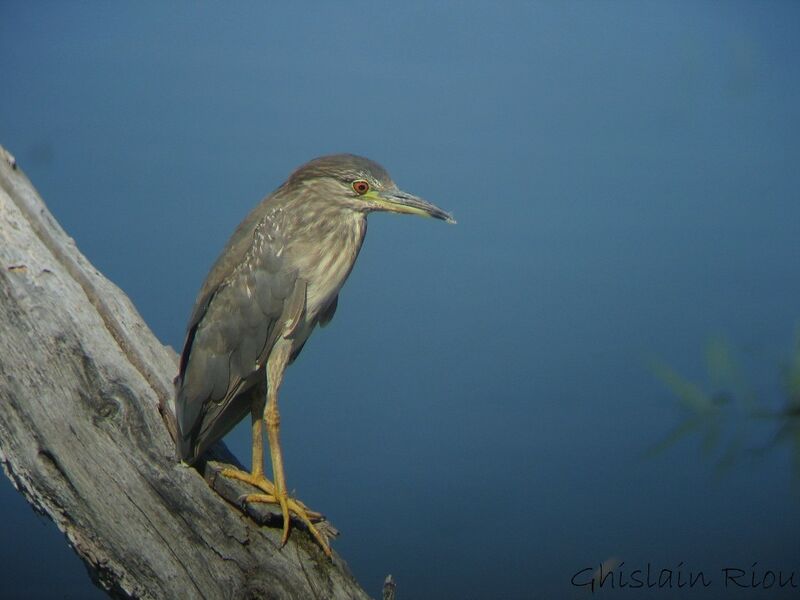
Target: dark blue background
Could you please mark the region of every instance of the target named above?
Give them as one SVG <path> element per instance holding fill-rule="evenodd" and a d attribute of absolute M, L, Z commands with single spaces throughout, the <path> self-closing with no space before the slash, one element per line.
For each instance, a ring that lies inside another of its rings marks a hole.
<path fill-rule="evenodd" d="M 387 572 L 395 575 L 403 598 L 580 598 L 588 594 L 569 585 L 573 573 L 616 557 L 630 570 L 647 566 L 708 572 L 716 584 L 696 597 L 722 598 L 721 567 L 794 570 L 800 586 L 799 433 L 776 438 L 782 420 L 752 417 L 739 392 L 705 362 L 709 339 L 725 339 L 759 411 L 778 412 L 788 402 L 780 371 L 791 356 L 800 294 L 800 168 L 800 7 L 793 3 L 493 3 L 485 2 L 245 4 L 146 3 L 1 3 L 0 8 L 0 140 L 16 157 L 61 223 L 95 265 L 128 293 L 160 339 L 178 349 L 196 290 L 239 219 L 298 165 L 317 155 L 341 151 L 363 154 L 386 165 L 400 186 L 455 212 L 459 225 L 386 215 L 373 215 L 364 248 L 330 327 L 314 336 L 289 374 L 280 399 L 288 483 L 308 505 L 323 510 L 344 533 L 334 545 L 374 596 Z M 98 597 L 61 534 L 32 512 L 4 478 L 0 486 L 0 576 L 6 597 Z M 713 418 L 657 454 L 648 451 L 692 414 L 653 371 L 653 359 L 727 399 Z M 229 447 L 246 460 L 250 443 L 246 426 L 228 436 Z M 780 597 L 777 593 L 746 590 L 739 597 Z M 726 356 L 718 341 L 711 360 Z M 649 596 L 627 589 L 625 598 Z"/>

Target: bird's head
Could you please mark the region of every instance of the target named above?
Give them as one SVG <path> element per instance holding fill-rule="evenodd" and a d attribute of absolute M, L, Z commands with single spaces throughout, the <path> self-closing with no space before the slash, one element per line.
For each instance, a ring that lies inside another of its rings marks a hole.
<path fill-rule="evenodd" d="M 456 222 L 451 214 L 418 197 L 400 190 L 383 167 L 374 161 L 351 154 L 338 154 L 317 158 L 298 168 L 289 178 L 286 185 L 292 188 L 302 188 L 322 197 L 328 202 L 333 202 L 363 213 L 381 211 L 428 216 L 451 223 Z"/>

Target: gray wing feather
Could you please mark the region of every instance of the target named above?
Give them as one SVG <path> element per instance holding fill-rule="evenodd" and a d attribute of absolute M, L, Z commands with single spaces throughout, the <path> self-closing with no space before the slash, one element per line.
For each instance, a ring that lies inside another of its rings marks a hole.
<path fill-rule="evenodd" d="M 253 237 L 265 204 L 268 199 L 265 199 L 243 220 L 234 232 L 223 250 L 213 265 L 200 290 L 187 326 L 187 331 L 191 332 L 203 317 L 213 297 L 234 271 L 236 267 L 244 262 L 253 245 Z"/>
<path fill-rule="evenodd" d="M 282 328 L 278 325 L 292 319 L 299 319 L 305 307 L 305 283 L 298 279 L 297 271 L 287 269 L 278 252 L 279 243 L 274 240 L 276 236 L 259 236 L 256 244 L 254 237 L 260 229 L 271 227 L 268 219 L 260 222 L 247 218 L 237 230 L 211 271 L 199 294 L 189 325 L 186 343 L 182 354 L 180 372 L 176 380 L 176 414 L 180 428 L 179 453 L 181 459 L 190 462 L 229 430 L 248 413 L 249 402 L 236 400 L 259 380 L 258 373 Z"/>
<path fill-rule="evenodd" d="M 286 300 L 284 305 L 283 322 L 280 333 L 287 338 L 293 338 L 302 320 L 305 312 L 307 296 L 307 287 L 305 282 L 301 279 L 297 279 L 290 295 Z"/>

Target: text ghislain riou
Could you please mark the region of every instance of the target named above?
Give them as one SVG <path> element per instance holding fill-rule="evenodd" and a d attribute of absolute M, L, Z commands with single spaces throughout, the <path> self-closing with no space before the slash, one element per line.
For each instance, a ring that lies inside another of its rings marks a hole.
<path fill-rule="evenodd" d="M 572 586 L 588 588 L 593 592 L 605 588 L 617 589 L 624 588 L 637 589 L 642 588 L 683 589 L 719 586 L 726 588 L 772 589 L 797 588 L 800 583 L 800 575 L 795 571 L 776 570 L 760 567 L 756 561 L 749 568 L 723 567 L 719 571 L 689 570 L 681 561 L 673 568 L 658 568 L 648 563 L 643 567 L 630 570 L 623 562 L 612 568 L 602 564 L 598 568 L 588 567 L 578 571 L 571 577 Z"/>

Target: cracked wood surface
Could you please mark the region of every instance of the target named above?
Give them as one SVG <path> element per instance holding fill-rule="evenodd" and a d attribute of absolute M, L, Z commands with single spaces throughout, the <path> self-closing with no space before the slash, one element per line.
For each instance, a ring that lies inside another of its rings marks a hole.
<path fill-rule="evenodd" d="M 266 507 L 244 514 L 235 503 L 239 495 L 251 490 L 244 484 L 215 484 L 219 464 L 209 462 L 204 472 L 216 493 L 196 470 L 176 464 L 173 439 L 174 421 L 170 411 L 176 355 L 157 340 L 125 295 L 94 268 L 56 222 L 11 155 L 0 146 L 0 463 L 14 485 L 36 510 L 50 516 L 88 566 L 95 582 L 115 597 L 150 598 L 368 598 L 339 558 L 329 561 L 305 531 L 296 527 L 286 547 L 279 549 L 280 529 L 259 525 L 275 521 Z M 231 461 L 223 446 L 218 448 L 214 457 Z"/>

